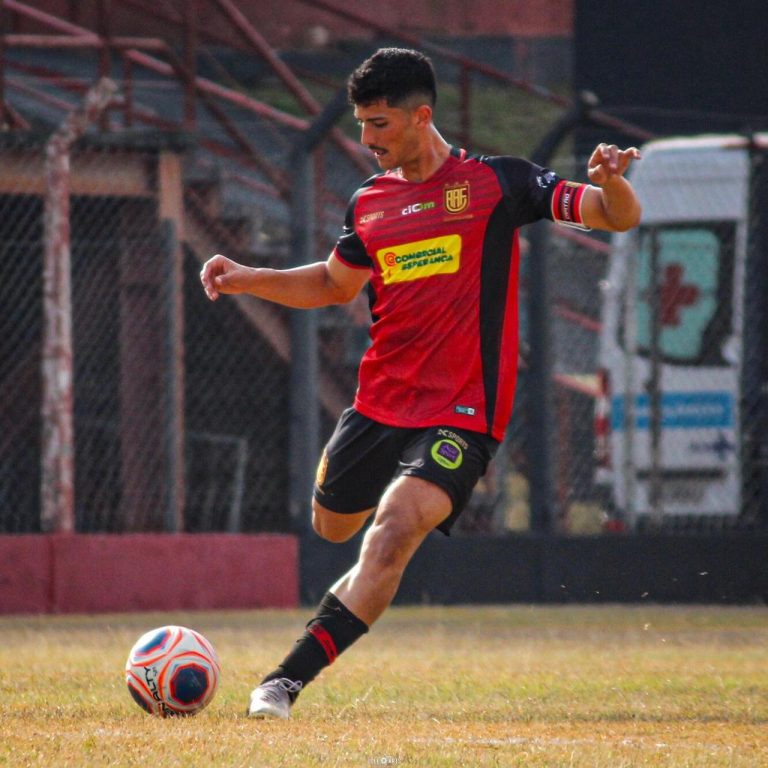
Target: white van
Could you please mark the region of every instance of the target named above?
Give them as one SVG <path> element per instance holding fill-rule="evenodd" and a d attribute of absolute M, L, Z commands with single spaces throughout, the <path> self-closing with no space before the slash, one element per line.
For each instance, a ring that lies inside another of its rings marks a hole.
<path fill-rule="evenodd" d="M 642 224 L 635 230 L 614 236 L 604 294 L 596 413 L 597 483 L 606 490 L 614 516 L 632 528 L 644 518 L 659 523 L 681 516 L 737 516 L 741 508 L 739 387 L 741 379 L 742 339 L 750 166 L 747 137 L 722 135 L 657 140 L 644 146 L 641 160 L 632 165 L 629 177 L 643 205 Z M 760 146 L 768 147 L 768 135 L 757 138 Z"/>

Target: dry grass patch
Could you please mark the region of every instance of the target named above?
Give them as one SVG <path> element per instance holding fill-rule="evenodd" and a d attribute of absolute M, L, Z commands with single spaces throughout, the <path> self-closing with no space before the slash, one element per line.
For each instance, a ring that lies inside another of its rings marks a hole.
<path fill-rule="evenodd" d="M 290 722 L 253 722 L 243 716 L 249 689 L 281 657 L 302 630 L 308 611 L 0 618 L 0 766 L 379 766 L 668 766 L 768 766 L 768 610 L 762 607 L 657 607 L 649 606 L 555 607 L 394 608 L 370 633 L 302 694 Z M 222 687 L 209 709 L 192 719 L 158 720 L 145 715 L 128 696 L 121 673 L 127 652 L 140 633 L 164 623 L 182 623 L 199 629 L 215 644 L 223 665 Z"/>

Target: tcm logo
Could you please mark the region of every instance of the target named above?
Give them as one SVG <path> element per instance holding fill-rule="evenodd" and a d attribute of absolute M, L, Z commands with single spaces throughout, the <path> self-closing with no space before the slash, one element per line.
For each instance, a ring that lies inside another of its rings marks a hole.
<path fill-rule="evenodd" d="M 440 274 L 450 274 L 458 271 L 460 264 L 462 240 L 460 235 L 449 235 L 378 250 L 376 255 L 381 271 L 382 278 L 385 284 L 416 280 Z"/>
<path fill-rule="evenodd" d="M 410 205 L 405 207 L 402 211 L 402 215 L 404 216 L 432 209 L 434 209 L 436 206 L 435 202 L 431 201 L 421 202 Z"/>

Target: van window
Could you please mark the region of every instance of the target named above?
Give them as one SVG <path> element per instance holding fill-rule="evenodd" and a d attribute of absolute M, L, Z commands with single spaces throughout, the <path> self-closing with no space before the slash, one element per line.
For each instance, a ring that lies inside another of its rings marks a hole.
<path fill-rule="evenodd" d="M 636 266 L 636 341 L 639 355 L 648 357 L 651 349 L 653 328 L 652 319 L 652 249 L 656 248 L 658 304 L 660 312 L 657 345 L 660 359 L 666 363 L 686 365 L 727 365 L 721 351 L 731 332 L 732 308 L 732 280 L 735 226 L 731 223 L 709 223 L 639 228 Z M 619 342 L 624 345 L 627 300 L 623 300 Z"/>

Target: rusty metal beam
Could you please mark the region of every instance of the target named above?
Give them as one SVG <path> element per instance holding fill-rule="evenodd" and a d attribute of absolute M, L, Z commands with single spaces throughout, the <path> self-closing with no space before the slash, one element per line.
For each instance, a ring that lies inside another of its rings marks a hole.
<path fill-rule="evenodd" d="M 184 304 L 183 293 L 184 275 L 183 270 L 184 254 L 182 245 L 184 238 L 184 199 L 182 159 L 179 154 L 165 151 L 159 155 L 157 172 L 158 188 L 158 216 L 166 234 L 165 253 L 166 264 L 165 277 L 165 350 L 164 361 L 163 452 L 166 464 L 164 529 L 169 532 L 180 532 L 184 530 L 185 487 L 184 476 L 185 438 L 184 397 L 185 368 L 184 363 Z"/>
<path fill-rule="evenodd" d="M 194 77 L 194 85 L 200 92 L 220 98 L 261 116 L 297 130 L 304 130 L 308 125 L 307 121 L 292 116 L 238 92 L 220 85 L 206 78 Z M 61 33 L 77 38 L 82 45 L 92 47 L 108 45 L 109 41 L 85 28 L 63 20 L 15 0 L 0 0 L 2 6 L 23 14 L 40 22 Z M 178 76 L 178 68 L 134 48 L 124 48 L 126 57 L 130 58 L 132 62 L 163 75 L 170 77 Z M 162 41 L 158 41 L 163 44 L 157 47 L 172 57 L 174 52 Z"/>
<path fill-rule="evenodd" d="M 296 130 L 305 130 L 308 125 L 307 121 L 288 114 L 250 97 L 220 85 L 206 78 L 196 76 L 195 81 L 199 90 L 222 99 L 260 116 Z M 136 50 L 130 50 L 125 53 L 135 63 L 163 75 L 172 76 L 174 72 L 173 66 Z"/>
<path fill-rule="evenodd" d="M 474 60 L 445 47 L 379 22 L 365 15 L 327 0 L 297 0 L 305 5 L 325 11 L 337 17 L 346 19 L 364 27 L 401 41 L 426 52 L 434 54 L 463 68 L 475 72 L 551 103 L 556 104 L 566 109 L 572 107 L 572 100 L 544 87 L 523 79 L 515 77 L 504 71 Z M 654 137 L 651 132 L 616 118 L 600 110 L 590 110 L 590 117 L 595 123 L 616 129 L 639 140 L 648 140 Z"/>
<path fill-rule="evenodd" d="M 319 114 L 322 107 L 298 79 L 295 74 L 277 55 L 274 50 L 232 0 L 215 0 L 247 43 L 264 59 L 279 78 L 307 111 L 313 115 Z M 334 128 L 330 135 L 335 144 L 342 150 L 361 172 L 367 175 L 371 173 L 371 164 L 363 158 L 358 145 L 353 143 L 338 129 Z"/>
<path fill-rule="evenodd" d="M 2 0 L 3 7 L 40 23 L 63 34 L 76 36 L 81 35 L 96 38 L 99 36 L 84 28 L 21 2 L 18 0 Z"/>
<path fill-rule="evenodd" d="M 2 37 L 3 44 L 7 47 L 48 48 L 100 48 L 109 47 L 117 49 L 134 48 L 151 51 L 163 52 L 167 50 L 167 44 L 162 39 L 130 36 L 118 36 L 107 39 L 89 34 L 68 35 L 64 34 L 7 34 Z"/>
<path fill-rule="evenodd" d="M 75 157 L 69 170 L 69 194 L 81 196 L 117 195 L 121 197 L 132 197 L 149 198 L 153 196 L 152 177 L 143 159 L 129 151 L 119 153 L 94 153 L 84 161 Z M 31 157 L 28 150 L 6 150 L 0 156 L 0 194 L 44 195 L 47 190 L 43 156 Z"/>
<path fill-rule="evenodd" d="M 41 456 L 41 527 L 42 531 L 71 532 L 75 530 L 75 495 L 72 331 L 71 322 L 71 257 L 69 212 L 70 196 L 70 150 L 72 145 L 101 114 L 115 93 L 117 85 L 104 77 L 89 91 L 80 109 L 70 112 L 46 145 L 45 178 L 43 296 L 42 389 L 41 415 L 42 433 Z"/>

